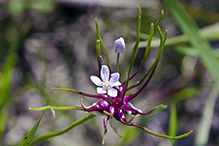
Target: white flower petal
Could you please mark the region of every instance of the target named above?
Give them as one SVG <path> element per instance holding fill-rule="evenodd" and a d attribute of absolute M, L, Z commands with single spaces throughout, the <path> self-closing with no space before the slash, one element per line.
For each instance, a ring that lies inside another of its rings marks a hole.
<path fill-rule="evenodd" d="M 116 82 L 112 84 L 111 83 L 111 87 L 116 87 L 121 85 L 122 84 L 118 81 L 119 82 Z"/>
<path fill-rule="evenodd" d="M 109 78 L 109 73 L 110 75 L 109 69 L 106 65 L 102 65 L 101 71 L 101 75 L 100 73 L 102 81 L 104 82 L 108 82 Z"/>
<path fill-rule="evenodd" d="M 96 85 L 98 86 L 102 86 L 102 81 L 98 78 L 100 77 L 95 76 L 91 75 L 93 76 L 90 76 L 91 81 Z"/>
<path fill-rule="evenodd" d="M 116 89 L 112 88 L 108 89 L 108 95 L 114 97 L 116 97 L 118 92 Z"/>
<path fill-rule="evenodd" d="M 106 92 L 106 90 L 100 87 L 97 87 L 97 93 L 100 94 L 105 94 Z"/>
<path fill-rule="evenodd" d="M 116 83 L 119 79 L 120 75 L 119 73 L 114 73 L 111 75 L 110 82 L 109 80 L 110 84 Z"/>

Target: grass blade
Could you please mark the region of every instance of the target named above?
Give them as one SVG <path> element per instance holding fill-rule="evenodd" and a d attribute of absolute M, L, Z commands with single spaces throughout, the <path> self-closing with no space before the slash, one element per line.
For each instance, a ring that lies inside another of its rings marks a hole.
<path fill-rule="evenodd" d="M 177 22 L 182 31 L 189 37 L 190 42 L 192 46 L 198 50 L 199 57 L 202 61 L 203 63 L 206 67 L 208 71 L 214 80 L 217 87 L 219 88 L 219 73 L 218 75 L 219 69 L 219 65 L 216 59 L 213 54 L 212 49 L 210 45 L 206 40 L 202 38 L 198 32 L 198 28 L 194 22 L 189 15 L 185 12 L 183 8 L 181 8 L 179 4 L 174 0 L 163 0 L 163 1 L 166 5 L 171 13 L 173 17 Z"/>
<path fill-rule="evenodd" d="M 169 120 L 169 135 L 174 137 L 175 135 L 176 137 L 177 127 L 177 114 L 175 102 L 172 102 L 171 105 L 170 122 Z M 170 140 L 173 146 L 174 144 L 175 146 L 175 141 L 171 140 Z"/>
<path fill-rule="evenodd" d="M 28 146 L 33 138 L 39 126 L 40 120 L 41 122 L 42 117 L 44 114 L 45 110 L 44 110 L 39 118 L 33 128 L 32 128 L 24 139 L 21 145 L 22 146 Z M 48 105 L 48 101 L 47 104 L 45 105 Z"/>
<path fill-rule="evenodd" d="M 216 101 L 217 98 L 219 94 L 217 86 L 214 86 L 206 102 L 206 105 L 205 105 L 203 113 L 202 118 L 199 124 L 195 141 L 195 146 L 205 146 L 208 140 L 209 134 L 210 129 L 212 121 L 214 109 Z"/>

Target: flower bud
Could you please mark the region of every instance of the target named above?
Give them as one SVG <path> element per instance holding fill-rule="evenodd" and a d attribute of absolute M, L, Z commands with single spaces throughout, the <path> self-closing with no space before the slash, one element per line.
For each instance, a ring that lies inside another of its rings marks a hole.
<path fill-rule="evenodd" d="M 113 47 L 116 53 L 121 53 L 125 51 L 125 42 L 123 38 L 121 37 L 114 42 L 114 46 Z"/>

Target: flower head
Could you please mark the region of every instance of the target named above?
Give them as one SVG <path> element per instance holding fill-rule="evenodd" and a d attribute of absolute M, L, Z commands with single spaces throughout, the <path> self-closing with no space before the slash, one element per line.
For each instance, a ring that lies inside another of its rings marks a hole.
<path fill-rule="evenodd" d="M 100 74 L 101 78 L 101 80 L 99 77 L 92 75 L 90 78 L 93 83 L 98 86 L 100 87 L 97 87 L 97 93 L 99 94 L 103 94 L 107 93 L 109 96 L 116 97 L 118 92 L 117 89 L 113 88 L 114 87 L 120 86 L 122 84 L 118 81 L 120 76 L 120 74 L 119 73 L 115 73 L 111 74 L 111 76 L 109 80 L 110 71 L 109 73 L 109 68 L 105 65 L 104 64 L 101 68 Z"/>
<path fill-rule="evenodd" d="M 123 38 L 121 37 L 114 42 L 114 46 L 113 47 L 116 53 L 120 53 L 124 52 L 125 48 L 125 42 Z"/>

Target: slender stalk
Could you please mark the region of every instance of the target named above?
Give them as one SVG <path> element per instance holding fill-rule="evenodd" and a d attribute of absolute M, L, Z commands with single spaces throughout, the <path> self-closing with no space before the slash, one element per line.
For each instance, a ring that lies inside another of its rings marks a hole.
<path fill-rule="evenodd" d="M 83 110 L 83 111 L 85 110 L 81 107 L 67 106 L 63 107 L 49 106 L 45 106 L 36 108 L 32 107 L 28 108 L 31 110 L 37 111 L 50 110 L 50 109 L 57 110 Z"/>
<path fill-rule="evenodd" d="M 111 66 L 108 54 L 106 47 L 103 41 L 102 40 L 101 35 L 100 37 L 100 32 L 98 23 L 97 18 L 95 18 L 95 22 L 96 28 L 97 39 L 101 40 L 100 41 L 101 46 L 102 45 L 106 58 L 108 67 L 109 67 L 110 73 L 111 74 L 112 73 Z"/>
<path fill-rule="evenodd" d="M 130 90 L 135 87 L 141 84 L 148 75 L 150 73 L 157 63 L 156 59 L 155 61 L 151 66 L 147 72 L 145 74 L 141 80 L 137 82 L 133 85 L 127 88 L 127 91 Z"/>
<path fill-rule="evenodd" d="M 96 52 L 98 63 L 99 72 L 100 72 L 102 64 L 102 60 L 100 48 L 100 41 L 98 38 L 96 41 Z"/>
<path fill-rule="evenodd" d="M 107 97 L 103 95 L 95 95 L 89 94 L 76 90 L 72 89 L 60 88 L 52 88 L 52 90 L 56 90 L 63 91 L 71 92 L 82 95 L 95 98 L 99 98 L 105 100 L 107 100 Z"/>
<path fill-rule="evenodd" d="M 103 113 L 111 117 L 112 117 L 114 116 L 110 113 L 104 110 Z"/>
<path fill-rule="evenodd" d="M 136 71 L 129 79 L 130 80 L 140 71 L 146 61 L 150 48 L 153 36 L 154 30 L 154 25 L 155 24 L 151 23 L 151 26 L 149 38 L 147 42 L 147 46 L 146 47 L 144 56 L 142 61 L 139 67 Z"/>
<path fill-rule="evenodd" d="M 116 72 L 119 72 L 119 63 L 120 53 L 117 53 L 117 61 Z"/>
<path fill-rule="evenodd" d="M 129 126 L 134 126 L 139 128 L 143 130 L 148 133 L 158 137 L 169 139 L 174 140 L 180 139 L 188 136 L 194 131 L 192 130 L 189 132 L 182 135 L 181 135 L 174 137 L 162 134 L 160 134 L 156 133 L 141 125 L 134 123 L 128 123 L 130 124 L 125 124 Z"/>
<path fill-rule="evenodd" d="M 207 96 L 206 104 L 204 106 L 202 114 L 202 118 L 200 120 L 197 130 L 197 132 L 195 140 L 195 146 L 203 146 L 207 145 L 207 143 L 209 139 L 211 127 L 211 124 L 213 119 L 214 111 L 214 107 L 215 107 L 217 102 L 215 101 L 218 99 L 218 95 L 219 95 L 218 89 L 216 85 L 215 84 L 212 88 L 210 93 L 208 97 Z"/>
<path fill-rule="evenodd" d="M 164 46 L 165 43 L 168 35 L 168 31 L 166 30 L 164 38 L 162 32 L 160 28 L 159 24 L 164 14 L 164 13 L 162 10 L 159 18 L 156 24 L 156 26 L 158 30 L 160 37 L 160 45 L 157 57 L 156 59 L 149 69 L 141 79 L 141 80 L 136 83 L 128 88 L 127 90 L 129 90 L 139 85 L 143 82 L 150 72 L 151 72 L 151 73 L 148 79 L 145 83 L 141 88 L 141 89 L 134 94 L 132 94 L 137 96 L 143 89 L 148 83 L 152 77 L 155 71 L 160 60 L 160 59 Z M 135 98 L 133 97 L 129 99 Z M 152 69 L 152 73 L 151 71 Z"/>
<path fill-rule="evenodd" d="M 110 104 L 112 105 L 112 102 L 108 94 L 107 93 L 107 97 Z"/>
<path fill-rule="evenodd" d="M 168 108 L 167 107 L 166 105 L 161 104 L 157 106 L 151 110 L 149 112 L 140 114 L 141 115 L 148 115 L 153 113 L 161 108 L 164 109 Z"/>
<path fill-rule="evenodd" d="M 163 10 L 162 12 L 161 10 L 161 14 L 156 24 L 156 26 L 158 30 L 160 37 L 160 45 L 157 57 L 156 59 L 149 69 L 142 78 L 142 79 L 133 85 L 128 88 L 127 90 L 129 90 L 141 84 L 145 79 L 154 67 L 154 71 L 155 70 L 159 62 L 164 46 L 165 43 L 168 35 L 168 31 L 166 30 L 164 38 L 162 32 L 159 26 L 159 24 L 164 14 Z M 152 76 L 154 72 L 153 70 L 152 75 L 149 76 Z M 147 84 L 150 81 L 146 81 Z M 150 77 L 149 79 L 151 79 Z M 145 86 L 144 84 L 143 86 Z"/>
<path fill-rule="evenodd" d="M 151 79 L 155 71 L 156 67 L 154 67 L 151 73 L 148 78 L 144 84 L 136 93 L 128 95 L 126 95 L 125 102 L 129 102 L 130 101 L 134 98 L 140 94 L 147 85 Z"/>
<path fill-rule="evenodd" d="M 177 119 L 177 111 L 175 101 L 172 101 L 171 104 L 170 111 L 169 126 L 169 131 L 168 129 L 169 133 L 170 136 L 175 136 L 177 132 L 177 122 L 178 124 Z M 171 141 L 173 140 L 169 141 L 171 142 L 172 146 L 175 146 L 175 141 Z"/>
<path fill-rule="evenodd" d="M 96 116 L 91 114 L 87 116 L 82 118 L 71 124 L 71 125 L 64 129 L 60 131 L 50 133 L 44 134 L 46 135 L 42 135 L 40 136 L 35 138 L 30 145 L 31 146 L 32 146 L 41 141 L 49 138 L 61 135 L 69 131 L 75 127 L 89 120 L 90 119 L 94 118 Z"/>
<path fill-rule="evenodd" d="M 133 50 L 129 66 L 128 71 L 127 79 L 126 80 L 123 93 L 122 96 L 122 100 L 123 102 L 124 98 L 128 84 L 129 80 L 132 67 L 137 54 L 138 46 L 140 38 L 140 33 L 141 17 L 141 10 L 139 5 L 137 5 L 138 9 L 138 14 L 137 23 L 136 36 L 136 40 Z"/>

